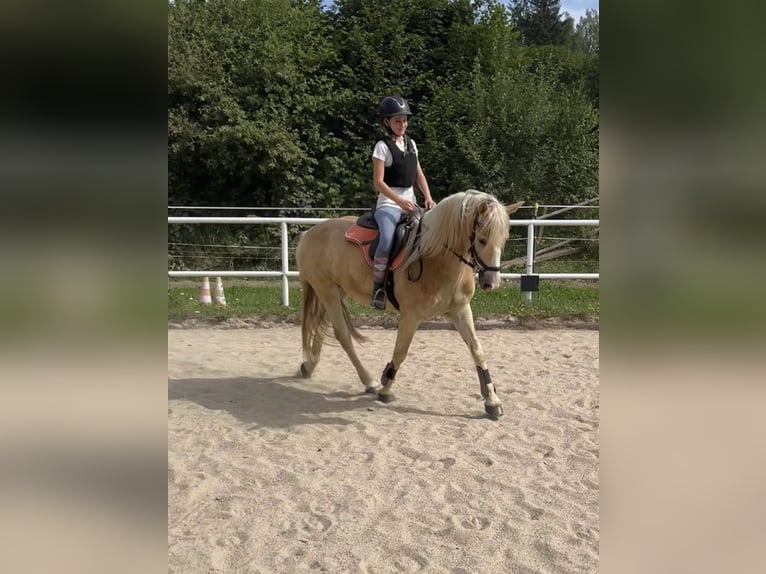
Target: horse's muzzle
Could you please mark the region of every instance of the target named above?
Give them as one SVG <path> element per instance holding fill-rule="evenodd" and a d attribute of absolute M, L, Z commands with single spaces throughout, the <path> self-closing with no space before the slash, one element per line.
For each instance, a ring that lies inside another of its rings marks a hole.
<path fill-rule="evenodd" d="M 494 272 L 485 272 L 479 274 L 478 281 L 480 288 L 484 291 L 490 291 L 496 289 L 500 283 L 498 274 Z"/>

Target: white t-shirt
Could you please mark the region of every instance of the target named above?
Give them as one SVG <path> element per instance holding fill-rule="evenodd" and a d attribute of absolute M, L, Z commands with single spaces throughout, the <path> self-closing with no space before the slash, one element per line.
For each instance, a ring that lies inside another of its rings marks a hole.
<path fill-rule="evenodd" d="M 393 157 L 389 148 L 382 139 L 376 143 L 372 156 L 374 158 L 384 161 L 384 167 L 390 167 L 393 162 Z M 415 203 L 416 201 L 414 190 L 414 185 L 406 188 L 389 186 L 393 192 L 405 199 Z M 389 206 L 399 207 L 396 203 L 381 193 L 379 192 L 376 207 Z M 414 140 L 410 139 L 412 151 L 417 157 L 417 148 Z M 404 141 L 396 142 L 397 147 L 405 152 Z"/>

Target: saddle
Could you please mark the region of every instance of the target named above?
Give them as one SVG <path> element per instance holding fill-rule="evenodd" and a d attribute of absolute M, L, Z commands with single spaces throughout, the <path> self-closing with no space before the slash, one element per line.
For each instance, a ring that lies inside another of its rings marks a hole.
<path fill-rule="evenodd" d="M 358 218 L 356 222 L 349 227 L 345 234 L 345 240 L 358 244 L 368 266 L 373 267 L 374 256 L 379 242 L 379 231 L 371 211 Z M 408 214 L 403 213 L 395 229 L 394 236 L 387 269 L 392 271 L 398 268 L 406 258 L 407 252 L 404 248 L 411 232 L 417 228 L 417 219 L 411 218 Z M 399 311 L 399 304 L 394 293 L 394 274 L 386 272 L 385 287 L 387 300 Z"/>
<path fill-rule="evenodd" d="M 371 211 L 358 218 L 348 229 L 345 234 L 345 239 L 360 246 L 365 261 L 372 269 L 374 257 L 379 241 L 379 231 Z M 408 214 L 403 213 L 395 229 L 392 246 L 387 267 L 390 271 L 398 268 L 406 257 L 407 253 L 403 248 L 406 244 L 410 232 L 414 226 L 408 224 L 410 220 Z"/>

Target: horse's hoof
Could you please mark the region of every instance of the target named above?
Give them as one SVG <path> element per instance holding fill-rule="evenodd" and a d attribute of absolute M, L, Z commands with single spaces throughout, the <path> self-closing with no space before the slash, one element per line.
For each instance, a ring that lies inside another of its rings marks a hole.
<path fill-rule="evenodd" d="M 383 403 L 389 403 L 395 400 L 395 396 L 392 394 L 384 394 L 378 393 L 378 400 Z"/>
<path fill-rule="evenodd" d="M 305 362 L 300 364 L 300 373 L 303 378 L 309 378 L 311 375 L 311 373 L 306 366 Z"/>
<path fill-rule="evenodd" d="M 380 386 L 376 385 L 370 385 L 366 387 L 365 388 L 365 393 L 373 394 L 377 394 L 380 389 Z"/>
<path fill-rule="evenodd" d="M 488 405 L 485 405 L 485 411 L 488 415 L 490 419 L 494 420 L 498 420 L 503 414 L 503 409 L 501 405 L 492 406 Z"/>

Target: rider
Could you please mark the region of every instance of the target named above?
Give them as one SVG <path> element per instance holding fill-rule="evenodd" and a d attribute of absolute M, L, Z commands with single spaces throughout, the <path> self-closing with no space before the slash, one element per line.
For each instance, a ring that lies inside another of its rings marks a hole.
<path fill-rule="evenodd" d="M 415 183 L 424 196 L 426 209 L 430 209 L 436 205 L 431 196 L 426 178 L 418 161 L 418 151 L 414 141 L 406 133 L 408 125 L 408 116 L 413 115 L 407 102 L 402 96 L 388 96 L 383 99 L 378 109 L 387 135 L 376 143 L 372 156 L 373 170 L 373 186 L 379 192 L 374 215 L 379 231 L 379 242 L 374 256 L 373 287 L 371 306 L 378 309 L 385 309 L 386 299 L 384 285 L 385 275 L 396 226 L 403 212 L 411 212 L 416 209 L 416 200 L 413 187 Z"/>

